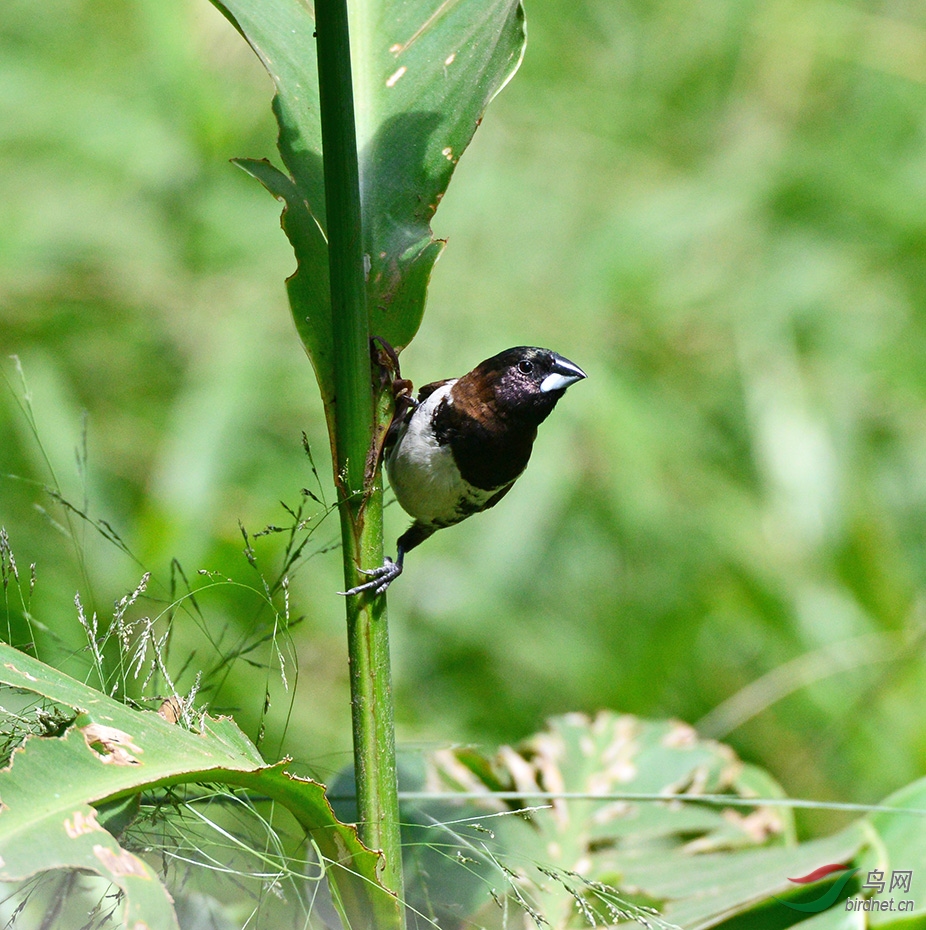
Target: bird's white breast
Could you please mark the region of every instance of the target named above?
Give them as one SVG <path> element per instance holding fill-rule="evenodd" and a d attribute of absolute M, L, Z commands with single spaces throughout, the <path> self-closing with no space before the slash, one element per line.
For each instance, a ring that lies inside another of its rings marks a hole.
<path fill-rule="evenodd" d="M 475 488 L 463 479 L 455 462 L 449 445 L 440 445 L 434 432 L 433 419 L 437 407 L 448 395 L 455 381 L 450 381 L 433 392 L 414 410 L 404 431 L 389 454 L 386 465 L 390 483 L 400 504 L 407 513 L 420 522 L 436 526 L 444 526 L 459 522 L 492 497 L 495 491 Z"/>

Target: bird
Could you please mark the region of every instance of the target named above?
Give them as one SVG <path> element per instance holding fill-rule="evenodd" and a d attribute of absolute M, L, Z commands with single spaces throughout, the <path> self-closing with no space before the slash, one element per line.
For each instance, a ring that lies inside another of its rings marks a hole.
<path fill-rule="evenodd" d="M 519 345 L 486 359 L 462 377 L 431 382 L 420 389 L 416 400 L 411 400 L 409 382 L 399 381 L 409 395 L 399 408 L 384 441 L 384 459 L 389 482 L 401 507 L 414 519 L 412 525 L 398 538 L 396 560 L 387 557 L 381 567 L 359 570 L 371 580 L 339 593 L 349 596 L 369 592 L 380 596 L 402 572 L 406 555 L 436 532 L 496 505 L 507 494 L 528 464 L 539 425 L 547 418 L 568 387 L 588 376 L 577 364 L 549 349 Z"/>

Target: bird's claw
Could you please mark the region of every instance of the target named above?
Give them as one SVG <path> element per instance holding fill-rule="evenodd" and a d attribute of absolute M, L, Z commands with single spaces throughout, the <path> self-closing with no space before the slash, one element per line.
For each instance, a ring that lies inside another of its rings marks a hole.
<path fill-rule="evenodd" d="M 386 557 L 383 565 L 374 569 L 359 569 L 360 573 L 369 576 L 371 580 L 351 588 L 347 591 L 338 593 L 344 596 L 349 596 L 369 591 L 377 596 L 383 594 L 389 586 L 402 572 L 402 564 Z"/>

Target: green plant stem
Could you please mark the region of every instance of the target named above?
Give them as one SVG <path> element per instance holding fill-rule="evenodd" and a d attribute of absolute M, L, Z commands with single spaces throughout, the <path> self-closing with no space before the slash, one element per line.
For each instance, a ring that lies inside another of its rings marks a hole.
<path fill-rule="evenodd" d="M 354 115 L 346 0 L 316 0 L 316 24 L 321 122 L 324 160 L 335 370 L 335 463 L 341 519 L 345 583 L 349 588 L 364 580 L 357 568 L 379 566 L 383 559 L 382 491 L 380 474 L 365 474 L 376 414 L 372 384 L 369 322 L 366 301 L 358 159 Z M 346 599 L 355 766 L 361 837 L 369 847 L 383 851 L 385 862 L 382 880 L 387 888 L 401 896 L 402 877 L 394 734 L 394 717 L 385 598 L 362 595 Z"/>

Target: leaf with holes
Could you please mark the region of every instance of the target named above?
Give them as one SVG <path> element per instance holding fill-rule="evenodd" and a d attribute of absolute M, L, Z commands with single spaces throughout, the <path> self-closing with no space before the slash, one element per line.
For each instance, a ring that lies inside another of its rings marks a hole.
<path fill-rule="evenodd" d="M 376 927 L 378 919 L 395 911 L 395 900 L 378 882 L 379 855 L 363 846 L 354 827 L 337 821 L 327 801 L 324 785 L 288 774 L 285 761 L 267 766 L 256 749 L 230 718 L 203 719 L 195 731 L 170 723 L 157 713 L 133 710 L 5 644 L 0 644 L 0 684 L 38 695 L 78 712 L 73 724 L 62 737 L 29 737 L 14 751 L 9 766 L 0 771 L 0 881 L 19 880 L 49 868 L 79 867 L 126 879 L 118 884 L 127 892 L 127 916 L 137 906 L 164 907 L 166 890 L 138 898 L 138 889 L 151 889 L 152 876 L 103 829 L 91 808 L 156 787 L 204 782 L 241 787 L 284 804 L 309 834 L 326 861 L 333 892 L 352 928 Z M 150 926 L 172 926 L 148 913 Z"/>

